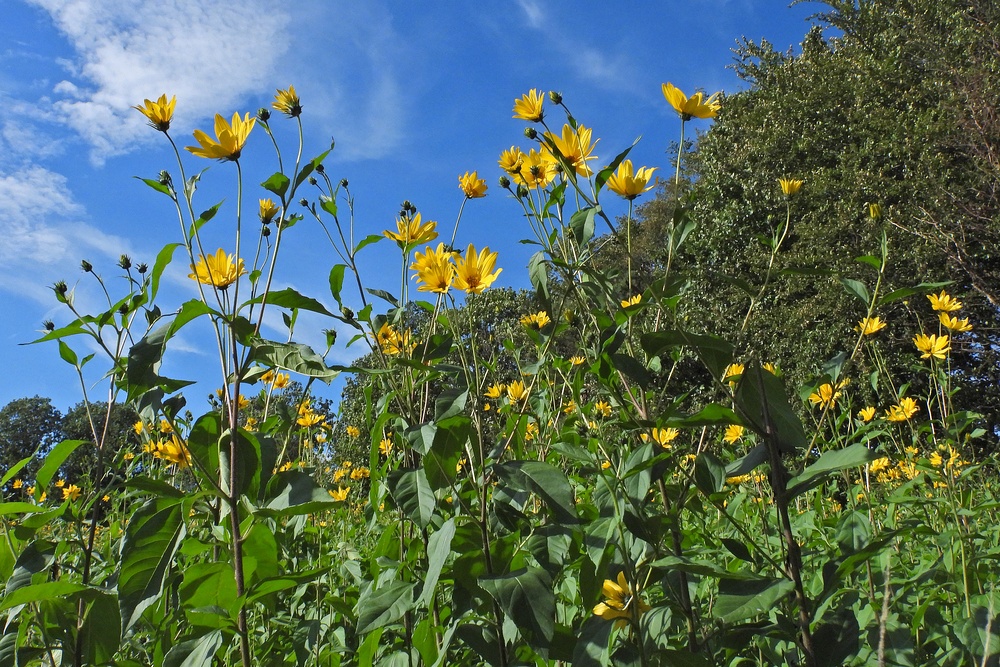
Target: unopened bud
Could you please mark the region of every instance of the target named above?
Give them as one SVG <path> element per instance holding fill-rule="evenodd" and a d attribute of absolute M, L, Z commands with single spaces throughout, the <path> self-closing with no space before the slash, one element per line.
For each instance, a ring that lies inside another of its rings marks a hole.
<path fill-rule="evenodd" d="M 127 315 L 129 312 L 129 308 L 127 304 L 124 304 L 120 306 L 118 310 L 119 314 L 123 315 Z"/>
<path fill-rule="evenodd" d="M 130 269 L 132 265 L 130 256 L 123 254 L 120 257 L 118 265 L 124 270 Z"/>
<path fill-rule="evenodd" d="M 88 273 L 92 271 L 93 267 L 91 263 L 86 260 L 82 260 L 81 263 L 81 268 L 83 271 Z"/>
<path fill-rule="evenodd" d="M 53 289 L 57 295 L 57 296 L 64 297 L 68 291 L 68 287 L 65 281 L 58 281 L 53 285 Z"/>
<path fill-rule="evenodd" d="M 144 274 L 148 270 L 148 266 L 144 263 L 139 263 L 136 268 L 139 274 Z"/>
<path fill-rule="evenodd" d="M 537 132 L 534 128 L 528 127 L 524 131 L 524 136 L 530 140 L 534 140 L 538 137 Z"/>
<path fill-rule="evenodd" d="M 313 186 L 317 185 L 317 179 L 314 177 L 309 176 L 311 177 L 308 178 L 308 183 Z"/>
<path fill-rule="evenodd" d="M 265 123 L 269 120 L 270 116 L 270 111 L 264 107 L 260 107 L 257 112 L 257 117 L 260 121 Z"/>
<path fill-rule="evenodd" d="M 169 173 L 165 170 L 161 170 L 158 176 L 158 180 L 161 185 L 167 186 L 171 186 L 172 182 L 172 179 Z"/>
<path fill-rule="evenodd" d="M 47 320 L 43 322 L 43 326 L 45 330 L 50 332 L 55 330 L 55 326 L 54 322 L 50 320 Z"/>
<path fill-rule="evenodd" d="M 321 174 L 325 172 L 325 168 L 323 164 L 320 164 L 316 165 L 315 170 L 317 173 L 321 173 Z"/>
<path fill-rule="evenodd" d="M 882 214 L 881 206 L 877 203 L 873 203 L 869 205 L 869 215 L 872 220 L 876 220 L 880 218 Z"/>
<path fill-rule="evenodd" d="M 549 91 L 549 98 L 552 103 L 557 105 L 561 104 L 563 99 L 561 94 L 556 91 Z"/>
<path fill-rule="evenodd" d="M 261 232 L 262 236 L 266 237 L 270 236 L 271 232 L 271 228 L 267 226 L 263 226 Z"/>
<path fill-rule="evenodd" d="M 354 320 L 354 312 L 349 308 L 345 306 L 342 306 L 341 311 L 344 317 L 349 320 Z"/>
<path fill-rule="evenodd" d="M 518 185 L 516 195 L 519 198 L 523 198 L 528 196 L 528 190 L 526 186 L 522 185 Z"/>
<path fill-rule="evenodd" d="M 340 186 L 344 188 L 347 188 L 349 184 L 348 179 L 344 178 L 340 180 Z"/>
<path fill-rule="evenodd" d="M 509 179 L 505 176 L 501 176 L 499 180 L 499 184 L 501 188 L 505 189 L 509 189 L 511 183 Z"/>
<path fill-rule="evenodd" d="M 303 198 L 299 200 L 299 204 L 304 207 L 308 207 L 309 203 L 307 199 Z"/>

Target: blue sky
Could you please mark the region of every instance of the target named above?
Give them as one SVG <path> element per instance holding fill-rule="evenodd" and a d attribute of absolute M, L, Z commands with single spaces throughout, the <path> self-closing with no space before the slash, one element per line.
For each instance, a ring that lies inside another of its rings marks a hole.
<path fill-rule="evenodd" d="M 487 197 L 467 205 L 457 244 L 488 245 L 499 252 L 500 285 L 524 287 L 529 249 L 515 241 L 528 236 L 516 205 L 497 187 L 499 152 L 513 145 L 528 147 L 521 134 L 526 123 L 511 118 L 513 100 L 532 88 L 560 91 L 576 117 L 602 138 L 595 151 L 602 165 L 640 136 L 632 161 L 670 171 L 665 152 L 678 133 L 678 120 L 661 95 L 661 84 L 669 80 L 683 90 L 737 91 L 741 84 L 727 67 L 738 38 L 767 39 L 780 49 L 797 48 L 808 27 L 807 16 L 824 8 L 816 2 L 787 7 L 785 0 L 644 1 L 631 3 L 518 1 L 501 3 L 304 0 L 287 3 L 166 0 L 6 0 L 0 30 L 0 196 L 5 218 L 0 239 L 0 354 L 8 380 L 0 386 L 0 406 L 20 396 L 48 395 L 61 410 L 80 400 L 80 384 L 53 344 L 26 346 L 47 318 L 62 326 L 71 318 L 48 289 L 58 279 L 69 283 L 82 310 L 99 308 L 100 291 L 78 266 L 88 259 L 115 288 L 119 254 L 151 264 L 162 245 L 179 240 L 171 203 L 131 176 L 155 177 L 162 168 L 177 173 L 170 147 L 131 106 L 164 93 L 178 97 L 171 134 L 180 145 L 190 145 L 192 129 L 210 130 L 214 113 L 252 112 L 271 103 L 275 89 L 294 85 L 303 100 L 307 156 L 320 153 L 334 137 L 337 148 L 324 164 L 332 179 L 349 178 L 360 235 L 389 229 L 404 198 L 449 232 L 462 201 L 456 177 L 474 169 L 491 185 Z M 280 287 L 291 286 L 328 304 L 327 274 L 337 258 L 317 227 L 303 223 L 293 229 L 279 264 Z M 212 387 L 213 341 L 195 329 L 184 332 L 164 363 L 167 375 L 206 380 L 187 395 L 197 410 Z M 225 246 L 235 204 L 233 166 L 187 157 L 187 171 L 208 167 L 198 199 L 199 210 L 227 198 L 208 236 Z M 396 291 L 398 262 L 388 241 L 360 255 L 370 285 Z M 176 261 L 167 272 L 160 307 L 166 313 L 196 295 L 186 262 Z M 265 134 L 254 131 L 243 154 L 248 183 L 255 184 L 276 168 Z M 332 324 L 309 317 L 300 323 L 299 339 L 322 347 L 321 329 Z M 271 124 L 292 151 L 295 125 L 276 114 Z M 329 360 L 343 363 L 356 356 L 343 335 Z M 262 191 L 249 187 L 244 202 L 254 207 Z M 266 335 L 282 337 L 277 318 Z"/>

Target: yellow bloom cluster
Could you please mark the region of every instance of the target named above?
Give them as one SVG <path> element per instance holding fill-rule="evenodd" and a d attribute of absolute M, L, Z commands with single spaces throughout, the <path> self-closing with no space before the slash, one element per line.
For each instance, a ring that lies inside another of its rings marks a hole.
<path fill-rule="evenodd" d="M 860 320 L 856 329 L 858 331 L 864 336 L 870 336 L 877 333 L 887 326 L 887 322 L 883 321 L 877 316 L 875 317 L 866 317 Z"/>
<path fill-rule="evenodd" d="M 464 257 L 446 248 L 443 243 L 439 243 L 436 250 L 426 246 L 425 253 L 415 252 L 415 259 L 410 268 L 416 272 L 416 277 L 420 283 L 418 290 L 446 294 L 453 283 L 457 289 L 470 293 L 478 294 L 492 285 L 503 269 L 494 270 L 497 254 L 486 247 L 479 251 L 470 243 Z"/>
<path fill-rule="evenodd" d="M 191 462 L 191 455 L 185 443 L 181 440 L 177 434 L 172 434 L 169 438 L 151 441 L 145 445 L 144 450 L 157 458 L 176 465 L 181 468 L 185 468 L 189 466 Z"/>
<path fill-rule="evenodd" d="M 906 421 L 913 417 L 918 412 L 918 407 L 915 400 L 909 397 L 905 397 L 900 400 L 898 404 L 892 406 L 886 410 L 886 419 L 891 422 L 901 422 Z"/>
<path fill-rule="evenodd" d="M 638 621 L 639 616 L 652 608 L 643 601 L 638 589 L 629 583 L 624 572 L 620 572 L 616 580 L 605 580 L 602 589 L 605 600 L 597 604 L 593 609 L 593 613 L 605 620 L 615 621 L 616 626 L 623 627 L 631 620 Z"/>
<path fill-rule="evenodd" d="M 670 448 L 672 443 L 679 435 L 679 430 L 675 428 L 653 428 L 650 434 L 642 433 L 640 436 L 643 442 L 647 442 L 651 439 L 654 442 L 665 448 Z"/>
<path fill-rule="evenodd" d="M 842 394 L 841 390 L 849 385 L 849 379 L 845 379 L 838 383 L 836 388 L 829 383 L 824 383 L 814 392 L 809 395 L 808 399 L 813 405 L 817 405 L 822 408 L 833 407 L 836 403 L 836 401 Z"/>
<path fill-rule="evenodd" d="M 787 197 L 793 196 L 799 192 L 804 182 L 803 180 L 790 178 L 779 178 L 778 181 L 783 194 Z"/>
<path fill-rule="evenodd" d="M 742 438 L 746 429 L 741 425 L 732 424 L 727 427 L 724 433 L 723 440 L 729 444 L 734 444 Z"/>
<path fill-rule="evenodd" d="M 525 315 L 520 318 L 520 323 L 525 326 L 533 327 L 538 329 L 542 329 L 552 321 L 546 311 L 538 311 L 538 312 Z"/>
<path fill-rule="evenodd" d="M 394 356 L 401 354 L 411 354 L 416 346 L 416 342 L 411 340 L 411 332 L 408 330 L 400 332 L 385 322 L 376 334 L 376 340 L 382 352 L 387 355 Z"/>
<path fill-rule="evenodd" d="M 271 385 L 275 389 L 282 389 L 288 386 L 290 379 L 289 375 L 284 373 L 276 372 L 272 369 L 270 369 L 261 376 L 260 379 L 263 383 Z"/>
<path fill-rule="evenodd" d="M 334 500 L 338 502 L 342 502 L 346 500 L 350 491 L 350 487 L 338 487 L 338 490 L 329 490 L 328 493 Z"/>
<path fill-rule="evenodd" d="M 913 339 L 913 343 L 921 353 L 921 359 L 931 359 L 944 360 L 951 350 L 950 343 L 950 337 L 946 335 L 926 334 L 917 334 Z"/>
<path fill-rule="evenodd" d="M 402 247 L 412 244 L 427 243 L 437 238 L 438 234 L 436 230 L 437 223 L 434 221 L 422 222 L 421 214 L 418 212 L 413 215 L 402 216 L 396 220 L 397 231 L 384 230 L 383 235 L 395 241 Z"/>
<path fill-rule="evenodd" d="M 306 427 L 316 427 L 325 428 L 327 425 L 326 420 L 326 416 L 320 413 L 315 412 L 310 406 L 310 401 L 307 399 L 300 404 L 297 411 L 298 415 L 296 422 L 299 426 Z"/>

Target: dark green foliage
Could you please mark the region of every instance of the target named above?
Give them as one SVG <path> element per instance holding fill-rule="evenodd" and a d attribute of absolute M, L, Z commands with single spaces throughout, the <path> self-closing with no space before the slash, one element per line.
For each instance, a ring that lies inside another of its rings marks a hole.
<path fill-rule="evenodd" d="M 42 455 L 62 438 L 60 434 L 62 415 L 51 403 L 49 398 L 36 397 L 16 399 L 0 409 L 0 469 L 7 470 L 23 459 L 37 452 Z M 39 459 L 26 465 L 19 476 L 23 479 L 32 479 L 40 463 Z"/>

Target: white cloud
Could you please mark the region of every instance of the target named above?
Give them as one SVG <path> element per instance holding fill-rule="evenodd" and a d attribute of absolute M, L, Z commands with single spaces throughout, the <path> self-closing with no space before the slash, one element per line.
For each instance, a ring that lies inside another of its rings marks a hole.
<path fill-rule="evenodd" d="M 248 94 L 270 86 L 270 76 L 288 41 L 286 33 L 289 15 L 262 0 L 246 0 L 237 4 L 213 0 L 28 0 L 48 12 L 57 28 L 64 34 L 78 56 L 65 64 L 69 76 L 52 88 L 56 97 L 51 107 L 61 121 L 76 131 L 91 147 L 91 159 L 98 163 L 110 156 L 127 152 L 135 143 L 155 140 L 155 134 L 145 127 L 143 118 L 129 107 L 165 92 L 178 96 L 177 124 L 191 126 L 221 110 L 225 115 Z"/>

